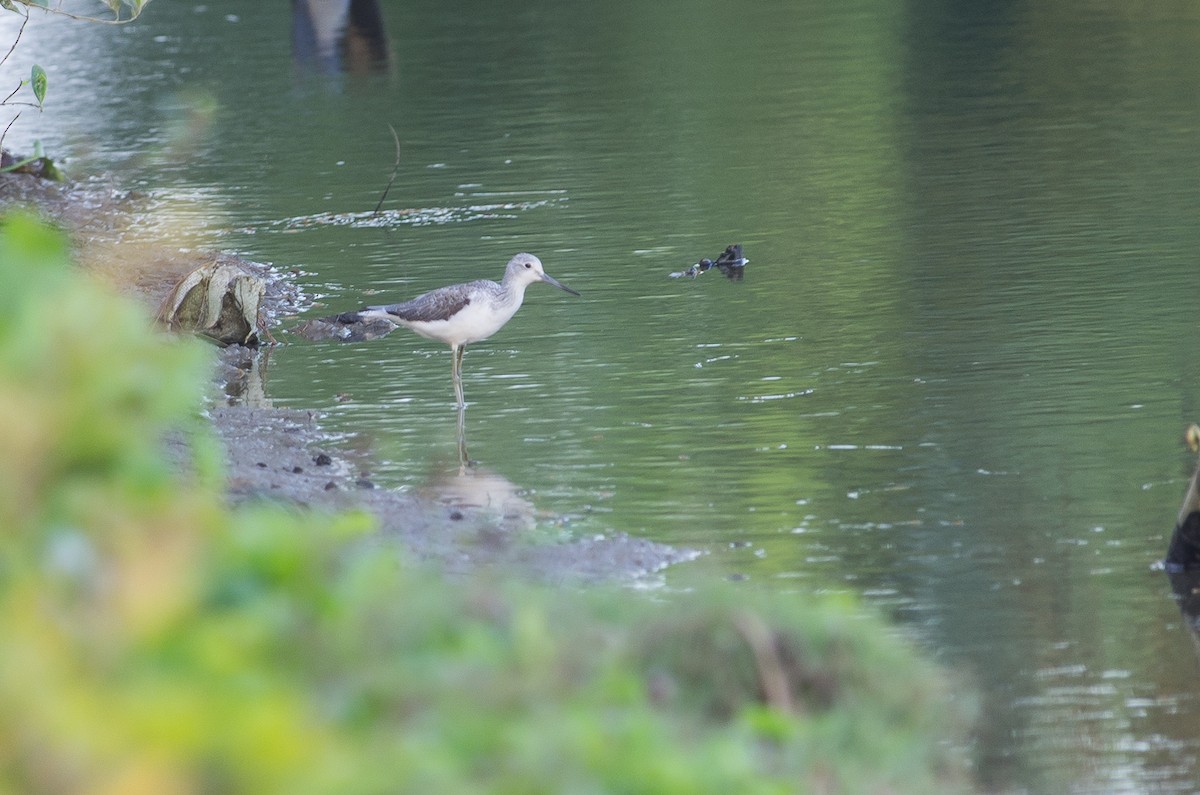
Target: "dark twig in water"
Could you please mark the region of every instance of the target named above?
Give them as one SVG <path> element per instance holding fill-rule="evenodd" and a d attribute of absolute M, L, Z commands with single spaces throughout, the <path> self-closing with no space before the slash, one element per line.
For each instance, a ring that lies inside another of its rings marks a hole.
<path fill-rule="evenodd" d="M 23 81 L 16 86 L 3 100 L 0 100 L 0 105 L 4 105 L 6 106 L 12 104 L 10 101 L 21 89 L 24 85 Z"/>
<path fill-rule="evenodd" d="M 8 123 L 5 127 L 3 133 L 0 133 L 0 152 L 3 152 L 3 143 L 10 129 L 21 114 L 19 111 Z"/>
<path fill-rule="evenodd" d="M 6 63 L 20 41 L 25 28 L 29 21 L 29 11 L 27 7 L 23 7 L 21 13 L 23 13 L 23 19 L 10 47 L 0 61 L 0 65 Z M 0 101 L 0 105 L 7 106 L 17 104 L 21 105 L 32 106 L 32 103 L 12 103 L 13 98 L 25 84 L 23 80 L 7 97 Z M 22 112 L 18 111 L 5 127 L 3 133 L 0 133 L 0 152 L 3 152 L 3 143 L 9 131 L 15 122 L 20 116 Z"/>
<path fill-rule="evenodd" d="M 395 143 L 396 155 L 393 170 L 386 187 L 372 214 L 378 213 L 388 194 L 392 186 L 397 175 L 401 160 L 401 150 L 399 138 L 393 126 L 389 122 L 388 126 Z"/>
<path fill-rule="evenodd" d="M 29 20 L 29 11 L 26 7 L 23 12 L 24 18 L 12 43 L 8 51 L 0 61 L 0 65 L 4 64 L 12 54 L 20 40 L 24 30 Z"/>

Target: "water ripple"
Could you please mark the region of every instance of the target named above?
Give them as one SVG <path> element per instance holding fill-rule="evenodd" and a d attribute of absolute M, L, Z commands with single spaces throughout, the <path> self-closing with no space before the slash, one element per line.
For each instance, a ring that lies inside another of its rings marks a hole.
<path fill-rule="evenodd" d="M 481 203 L 454 207 L 408 208 L 342 213 L 320 213 L 269 221 L 258 226 L 241 229 L 242 233 L 253 234 L 260 231 L 280 231 L 285 232 L 320 227 L 389 228 L 400 226 L 428 226 L 498 219 L 515 219 L 521 213 L 561 203 L 567 200 L 566 195 L 555 195 L 540 199 Z M 480 197 L 494 197 L 501 194 L 476 194 Z M 564 194 L 566 191 L 550 191 L 554 194 Z"/>

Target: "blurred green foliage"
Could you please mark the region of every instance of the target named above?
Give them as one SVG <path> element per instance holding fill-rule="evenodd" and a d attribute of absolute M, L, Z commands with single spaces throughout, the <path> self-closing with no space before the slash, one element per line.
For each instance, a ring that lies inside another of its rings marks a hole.
<path fill-rule="evenodd" d="M 230 510 L 223 501 L 218 471 L 200 460 L 184 474 L 164 462 L 163 440 L 185 436 L 192 451 L 210 449 L 197 411 L 207 374 L 206 347 L 153 334 L 142 312 L 70 268 L 62 238 L 25 216 L 12 216 L 0 230 L 0 710 L 0 791 L 31 793 L 388 793 L 411 792 L 613 793 L 954 792 L 972 790 L 964 752 L 970 711 L 941 673 L 853 603 L 725 590 L 657 595 L 597 589 L 579 593 L 479 578 L 449 581 L 404 565 L 368 537 L 372 522 L 362 515 L 321 516 L 276 507 Z"/>

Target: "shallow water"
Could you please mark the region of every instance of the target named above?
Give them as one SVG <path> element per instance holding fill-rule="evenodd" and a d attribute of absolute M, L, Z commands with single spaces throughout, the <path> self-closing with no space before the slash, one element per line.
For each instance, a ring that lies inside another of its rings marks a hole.
<path fill-rule="evenodd" d="M 1200 329 L 1191 306 L 1200 291 L 1198 10 L 1185 3 L 1122 7 L 1083 1 L 1050 4 L 804 3 L 695 8 L 681 4 L 533 2 L 519 11 L 473 2 L 450 14 L 431 1 L 384 7 L 394 62 L 381 73 L 314 76 L 292 66 L 288 18 L 271 4 L 155 2 L 138 23 L 118 29 L 36 19 L 0 78 L 16 81 L 36 59 L 51 74 L 46 112 L 21 116 L 5 143 L 42 139 L 77 175 L 107 169 L 151 194 L 192 245 L 220 246 L 292 271 L 319 303 L 312 315 L 405 298 L 444 283 L 499 276 L 510 254 L 529 249 L 581 298 L 535 284 L 514 321 L 465 356 L 469 453 L 512 484 L 545 516 L 568 515 L 573 533 L 624 532 L 713 551 L 667 580 L 735 576 L 795 592 L 849 590 L 898 619 L 941 659 L 966 671 L 986 694 L 980 770 L 991 788 L 1033 792 L 1192 792 L 1200 778 L 1200 669 L 1164 576 L 1149 567 L 1162 553 L 1191 466 L 1178 441 L 1185 423 L 1200 417 Z M 309 343 L 292 336 L 269 356 L 267 395 L 277 405 L 322 409 L 326 425 L 380 461 L 374 480 L 413 489 L 457 464 L 449 350 L 402 331 L 368 344 Z M 737 241 L 752 261 L 738 284 L 712 271 L 691 282 L 666 276 Z M 381 212 L 372 215 L 395 159 L 389 122 L 402 139 L 399 173 Z"/>

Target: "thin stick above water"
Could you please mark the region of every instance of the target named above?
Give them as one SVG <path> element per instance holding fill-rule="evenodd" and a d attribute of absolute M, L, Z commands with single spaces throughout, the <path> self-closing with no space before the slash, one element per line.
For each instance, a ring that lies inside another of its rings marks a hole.
<path fill-rule="evenodd" d="M 393 170 L 383 193 L 372 214 L 378 213 L 395 180 L 400 164 L 400 157 L 401 155 L 399 138 L 393 126 L 389 122 L 388 127 L 394 139 L 396 152 L 395 160 Z"/>

